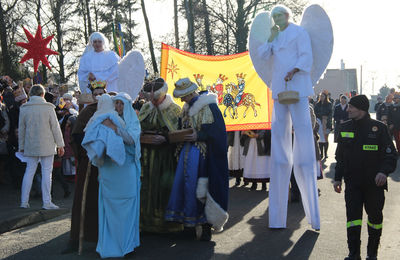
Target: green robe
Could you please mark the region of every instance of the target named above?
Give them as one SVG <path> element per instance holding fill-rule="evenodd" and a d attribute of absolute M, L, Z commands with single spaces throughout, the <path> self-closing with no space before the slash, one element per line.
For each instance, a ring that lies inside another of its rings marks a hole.
<path fill-rule="evenodd" d="M 141 144 L 142 157 L 141 158 L 142 175 L 141 198 L 141 206 L 140 227 L 142 231 L 149 232 L 164 233 L 168 232 L 181 231 L 183 226 L 177 223 L 165 222 L 164 217 L 175 175 L 177 161 L 175 155 L 176 145 L 165 143 L 160 145 Z M 150 102 L 144 104 L 139 113 L 139 119 L 141 124 L 142 132 L 155 132 L 168 138 L 168 132 L 177 130 L 178 124 L 178 119 L 181 109 L 177 104 L 173 102 L 171 97 L 167 96 L 163 103 L 157 108 L 153 106 Z"/>

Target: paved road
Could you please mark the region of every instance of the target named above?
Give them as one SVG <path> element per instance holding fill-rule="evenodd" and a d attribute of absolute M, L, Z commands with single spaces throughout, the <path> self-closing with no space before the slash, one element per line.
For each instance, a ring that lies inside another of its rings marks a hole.
<path fill-rule="evenodd" d="M 321 191 L 320 201 L 321 217 L 321 232 L 316 232 L 312 230 L 305 219 L 301 203 L 290 203 L 288 211 L 288 228 L 283 230 L 271 230 L 267 228 L 268 218 L 268 193 L 260 190 L 252 191 L 243 187 L 233 187 L 235 181 L 231 180 L 230 199 L 230 219 L 223 233 L 213 235 L 213 242 L 204 242 L 194 241 L 191 236 L 183 234 L 177 235 L 158 235 L 142 234 L 141 239 L 141 245 L 132 257 L 134 259 L 277 259 L 342 259 L 347 253 L 346 238 L 345 211 L 343 194 L 333 193 L 332 182 L 334 165 L 333 160 L 333 152 L 335 148 L 331 144 L 330 151 L 330 157 L 326 163 L 325 179 L 318 181 L 318 185 Z M 83 256 L 79 256 L 75 254 L 65 255 L 60 255 L 60 251 L 64 248 L 68 239 L 68 233 L 70 225 L 70 218 L 68 214 L 55 219 L 0 235 L 0 258 L 11 259 L 98 259 L 98 255 L 94 252 L 95 244 L 85 244 Z M 400 215 L 400 168 L 389 178 L 389 193 L 387 193 L 384 215 L 384 228 L 380 251 L 380 259 L 400 259 L 400 226 L 398 222 Z M 364 217 L 362 244 L 362 256 L 366 256 L 366 218 Z"/>

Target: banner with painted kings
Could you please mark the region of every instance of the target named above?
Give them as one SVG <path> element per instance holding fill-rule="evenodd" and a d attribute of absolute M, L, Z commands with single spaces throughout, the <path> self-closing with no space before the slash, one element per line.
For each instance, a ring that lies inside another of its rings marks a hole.
<path fill-rule="evenodd" d="M 161 77 L 165 79 L 169 86 L 169 92 L 171 96 L 174 88 L 174 83 L 181 78 L 187 77 L 198 85 L 200 91 L 208 90 L 218 95 L 218 105 L 223 115 L 226 125 L 227 131 L 270 129 L 271 125 L 273 104 L 271 92 L 257 74 L 253 66 L 248 52 L 231 55 L 219 56 L 211 56 L 195 54 L 177 49 L 164 43 L 162 44 L 161 65 Z M 174 99 L 179 105 L 183 105 L 179 99 Z"/>

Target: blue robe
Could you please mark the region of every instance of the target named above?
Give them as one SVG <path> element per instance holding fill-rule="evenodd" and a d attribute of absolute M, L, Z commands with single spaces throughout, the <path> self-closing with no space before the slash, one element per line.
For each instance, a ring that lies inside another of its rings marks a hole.
<path fill-rule="evenodd" d="M 104 160 L 104 164 L 99 169 L 99 227 L 98 242 L 96 250 L 102 258 L 113 257 L 122 257 L 131 252 L 140 245 L 139 233 L 140 195 L 140 176 L 141 172 L 140 159 L 140 125 L 135 112 L 132 107 L 130 97 L 123 93 L 119 93 L 114 99 L 124 101 L 124 106 L 123 119 L 126 124 L 125 133 L 131 137 L 130 140 L 123 137 L 124 141 L 124 145 L 119 149 L 125 149 L 126 157 L 125 161 L 121 167 L 107 156 Z"/>
<path fill-rule="evenodd" d="M 228 218 L 227 210 L 228 204 L 228 191 L 229 187 L 227 153 L 227 141 L 225 124 L 221 113 L 215 101 L 208 105 L 213 115 L 213 123 L 208 123 L 197 126 L 197 141 L 202 142 L 206 144 L 206 153 L 202 154 L 198 146 L 194 143 L 185 142 L 180 154 L 173 187 L 171 193 L 169 202 L 166 213 L 166 220 L 179 222 L 183 223 L 187 226 L 194 226 L 198 224 L 209 223 L 213 225 L 214 229 L 221 231 Z M 205 203 L 197 199 L 196 194 L 196 190 L 198 187 L 198 180 L 202 177 L 208 178 L 207 188 L 207 197 Z M 189 104 L 190 108 L 199 99 L 208 94 L 204 94 L 199 97 L 193 99 Z M 185 127 L 181 121 L 180 128 Z"/>
<path fill-rule="evenodd" d="M 140 163 L 134 161 L 133 157 L 128 155 L 127 159 L 123 165 L 119 166 L 107 157 L 102 167 L 99 168 L 99 227 L 99 236 L 96 251 L 100 254 L 102 258 L 109 257 L 121 257 L 131 252 L 140 245 L 139 236 L 139 223 L 140 201 Z"/>
<path fill-rule="evenodd" d="M 175 176 L 172 190 L 166 212 L 165 219 L 168 221 L 172 221 L 182 223 L 186 226 L 193 227 L 199 224 L 208 223 L 204 214 L 204 204 L 199 201 L 196 196 L 197 181 L 199 177 L 205 175 L 205 159 L 201 154 L 199 148 L 192 143 L 186 142 L 181 150 Z"/>

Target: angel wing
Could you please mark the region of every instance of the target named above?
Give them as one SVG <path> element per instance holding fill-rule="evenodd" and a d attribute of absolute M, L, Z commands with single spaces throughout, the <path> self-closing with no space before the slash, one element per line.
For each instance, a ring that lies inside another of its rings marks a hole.
<path fill-rule="evenodd" d="M 272 78 L 273 58 L 266 60 L 261 57 L 258 52 L 260 46 L 265 43 L 268 39 L 270 35 L 270 29 L 272 26 L 272 22 L 270 12 L 260 12 L 254 19 L 252 23 L 249 38 L 249 51 L 250 57 L 252 61 L 253 66 L 259 76 L 264 82 L 268 86 L 270 86 Z"/>
<path fill-rule="evenodd" d="M 118 64 L 119 71 L 118 86 L 118 92 L 125 92 L 129 94 L 134 101 L 142 88 L 144 80 L 145 74 L 145 67 L 144 60 L 142 54 L 138 51 L 129 51 L 126 55 Z"/>
<path fill-rule="evenodd" d="M 313 66 L 311 72 L 311 78 L 313 86 L 316 84 L 325 70 L 330 60 L 333 50 L 333 32 L 331 22 L 328 16 L 322 7 L 316 4 L 311 5 L 304 10 L 302 19 L 301 26 L 306 29 L 310 37 L 312 46 L 313 56 Z"/>

